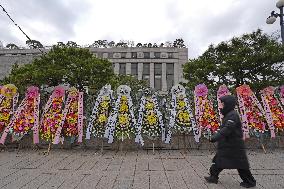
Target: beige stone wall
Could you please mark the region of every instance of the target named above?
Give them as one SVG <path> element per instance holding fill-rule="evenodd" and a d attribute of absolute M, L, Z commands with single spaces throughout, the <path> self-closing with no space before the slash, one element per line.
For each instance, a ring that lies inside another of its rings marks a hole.
<path fill-rule="evenodd" d="M 102 58 L 106 58 L 110 60 L 114 65 L 114 71 L 117 75 L 119 72 L 119 63 L 126 63 L 126 74 L 131 74 L 131 63 L 138 63 L 138 79 L 142 79 L 143 64 L 150 64 L 150 86 L 154 89 L 154 63 L 162 63 L 162 91 L 167 91 L 166 70 L 166 63 L 174 63 L 174 84 L 178 84 L 180 82 L 184 82 L 182 67 L 188 60 L 188 48 L 155 48 L 133 47 L 127 48 L 115 47 L 112 48 L 90 48 L 90 52 L 91 52 L 96 56 Z M 1 79 L 8 75 L 11 71 L 12 65 L 16 63 L 20 65 L 30 63 L 35 57 L 39 57 L 42 53 L 36 49 L 22 49 L 16 50 L 4 49 L 0 49 L 0 79 Z M 137 53 L 137 58 L 132 58 L 132 52 Z M 155 53 L 160 53 L 160 58 L 155 58 Z M 144 53 L 148 53 L 150 57 L 146 57 Z M 42 50 L 46 52 L 49 50 L 47 49 Z"/>

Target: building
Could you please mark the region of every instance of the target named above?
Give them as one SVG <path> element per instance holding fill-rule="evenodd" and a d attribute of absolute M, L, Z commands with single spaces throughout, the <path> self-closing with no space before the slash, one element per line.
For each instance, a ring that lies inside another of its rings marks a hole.
<path fill-rule="evenodd" d="M 159 91 L 167 91 L 174 85 L 184 81 L 182 69 L 182 65 L 188 61 L 188 48 L 160 47 L 153 48 L 143 47 L 113 47 L 111 48 L 89 48 L 90 50 L 96 57 L 109 59 L 113 63 L 114 73 L 119 74 L 132 75 L 140 80 L 146 80 L 149 86 Z M 36 57 L 40 56 L 41 52 L 36 49 L 0 49 L 0 80 L 10 73 L 12 65 L 16 63 L 20 65 L 29 63 Z M 43 50 L 48 52 L 48 49 Z"/>

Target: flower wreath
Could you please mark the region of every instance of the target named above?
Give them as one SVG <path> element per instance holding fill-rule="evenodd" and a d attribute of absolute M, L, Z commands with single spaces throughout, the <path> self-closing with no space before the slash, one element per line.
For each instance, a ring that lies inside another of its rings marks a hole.
<path fill-rule="evenodd" d="M 193 115 L 192 109 L 190 106 L 189 100 L 186 96 L 185 92 L 185 88 L 181 85 L 177 85 L 172 87 L 171 92 L 172 98 L 171 103 L 169 127 L 166 140 L 167 141 L 164 142 L 169 143 L 171 139 L 172 131 L 173 130 L 177 132 L 184 133 L 188 133 L 192 131 L 193 129 L 194 133 L 196 142 L 199 142 L 199 137 L 198 130 L 195 119 Z"/>
<path fill-rule="evenodd" d="M 155 94 L 150 95 L 150 90 L 146 88 L 144 96 L 142 96 L 138 112 L 138 119 L 137 126 L 139 135 L 140 137 L 141 133 L 146 135 L 146 136 L 150 138 L 157 137 L 161 135 L 162 137 L 162 141 L 166 140 L 165 139 L 165 128 L 162 115 L 159 109 L 159 107 L 157 99 Z M 141 138 L 140 143 L 144 146 L 144 142 L 142 138 Z M 136 142 L 138 142 L 138 139 L 136 139 Z"/>
<path fill-rule="evenodd" d="M 195 87 L 194 95 L 195 107 L 195 112 L 196 118 L 199 128 L 199 137 L 201 136 L 202 130 L 205 137 L 207 135 L 210 137 L 213 133 L 217 131 L 219 127 L 219 124 L 217 116 L 214 110 L 212 102 L 208 99 L 208 90 L 205 84 L 200 84 Z M 205 129 L 207 131 L 204 133 Z"/>
<path fill-rule="evenodd" d="M 115 106 L 110 116 L 109 117 L 107 125 L 108 125 L 104 136 L 106 138 L 108 138 L 108 143 L 112 143 L 113 141 L 114 136 L 118 139 L 123 141 L 126 138 L 131 138 L 131 135 L 136 134 L 136 141 L 141 141 L 141 136 L 138 136 L 136 126 L 136 120 L 134 115 L 133 106 L 132 100 L 130 95 L 131 89 L 131 88 L 125 85 L 120 85 L 117 90 L 118 97 L 115 103 Z"/>
<path fill-rule="evenodd" d="M 60 142 L 64 143 L 63 142 L 65 137 L 71 137 L 72 141 L 77 137 L 78 137 L 78 143 L 82 143 L 83 131 L 83 92 L 79 92 L 76 88 L 72 87 L 68 90 L 68 95 L 65 107 L 63 111 L 61 122 L 59 126 L 56 131 L 54 139 L 53 144 L 57 144 Z"/>
<path fill-rule="evenodd" d="M 283 131 L 284 127 L 284 112 L 280 104 L 275 95 L 275 88 L 271 86 L 270 86 L 262 90 L 261 91 L 261 97 L 265 112 L 265 116 L 270 130 L 271 135 L 271 139 L 275 137 L 275 130 L 276 128 L 276 132 Z"/>
<path fill-rule="evenodd" d="M 0 89 L 0 133 L 4 131 L 5 127 L 9 124 L 10 119 L 15 111 L 16 105 L 18 101 L 18 97 L 17 88 L 15 85 L 11 84 L 6 84 L 8 85 L 1 86 Z"/>
<path fill-rule="evenodd" d="M 110 113 L 112 100 L 112 94 L 113 92 L 110 85 L 105 85 L 100 91 L 100 92 L 95 102 L 95 104 L 92 111 L 92 115 L 91 115 L 86 133 L 86 139 L 90 139 L 91 132 L 95 137 L 103 137 L 106 129 L 107 123 L 108 118 Z"/>
<path fill-rule="evenodd" d="M 217 93 L 218 109 L 219 116 L 220 122 L 221 124 L 223 117 L 223 116 L 221 112 L 221 108 L 219 107 L 221 107 L 221 103 L 220 98 L 227 95 L 231 95 L 231 94 L 226 85 L 221 85 L 218 90 Z"/>
<path fill-rule="evenodd" d="M 283 107 L 284 105 L 284 85 L 279 88 L 280 97 L 280 101 Z"/>
<path fill-rule="evenodd" d="M 48 101 L 46 105 L 42 114 L 40 125 L 40 128 L 41 138 L 46 140 L 49 141 L 53 141 L 54 139 L 57 128 L 60 126 L 63 114 L 62 115 L 64 100 L 65 102 L 65 90 L 63 86 L 56 86 L 53 91 L 53 92 Z"/>
<path fill-rule="evenodd" d="M 241 116 L 243 130 L 244 136 L 243 134 L 244 139 L 249 138 L 249 134 L 251 130 L 251 134 L 254 133 L 257 137 L 259 133 L 264 133 L 266 130 L 266 122 L 264 109 L 262 107 L 260 103 L 248 85 L 245 84 L 236 88 L 238 99 L 240 112 Z"/>
<path fill-rule="evenodd" d="M 31 131 L 33 130 L 33 141 L 35 144 L 39 142 L 38 132 L 39 118 L 39 110 L 40 96 L 38 87 L 30 86 L 27 90 L 25 97 L 18 108 L 10 121 L 8 126 L 5 129 L 0 141 L 1 144 L 4 144 L 7 136 L 9 132 L 13 134 L 13 139 L 18 140 L 20 140 L 23 136 L 27 134 Z"/>

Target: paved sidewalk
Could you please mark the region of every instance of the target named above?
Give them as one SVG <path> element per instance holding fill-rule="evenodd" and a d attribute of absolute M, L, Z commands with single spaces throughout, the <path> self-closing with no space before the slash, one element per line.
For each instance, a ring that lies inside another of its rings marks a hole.
<path fill-rule="evenodd" d="M 207 174 L 213 153 L 207 150 L 200 151 L 196 150 L 192 151 L 174 150 L 167 150 L 155 151 L 154 155 L 151 150 L 123 151 L 106 151 L 102 152 L 91 149 L 85 150 L 75 150 L 55 149 L 48 155 L 44 155 L 42 150 L 37 151 L 31 150 L 11 151 L 13 152 L 5 151 L 0 152 L 0 188 L 20 189 L 51 188 L 84 188 L 123 189 L 130 188 L 145 189 L 149 188 L 154 189 L 185 189 L 189 188 L 196 189 L 209 188 L 228 189 L 239 188 L 240 179 L 236 171 L 232 170 L 223 172 L 218 185 L 205 183 L 203 177 Z M 252 168 L 252 172 L 257 180 L 257 188 L 284 188 L 284 154 L 282 149 L 265 154 L 261 151 L 249 151 L 249 156 Z"/>

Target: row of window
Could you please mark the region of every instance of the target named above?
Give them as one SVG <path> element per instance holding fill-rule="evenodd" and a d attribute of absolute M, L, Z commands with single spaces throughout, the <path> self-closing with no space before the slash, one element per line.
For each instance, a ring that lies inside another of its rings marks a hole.
<path fill-rule="evenodd" d="M 155 63 L 154 66 L 154 88 L 157 90 L 162 90 L 162 63 Z M 167 89 L 170 89 L 174 84 L 174 64 L 172 63 L 166 63 L 166 75 Z M 148 63 L 144 64 L 143 63 L 142 79 L 147 81 L 148 86 L 150 86 L 150 64 Z M 138 78 L 138 63 L 131 63 L 131 75 L 135 76 L 134 77 Z M 124 75 L 126 74 L 126 63 L 119 63 L 119 74 Z"/>
<path fill-rule="evenodd" d="M 173 53 L 173 52 L 153 52 L 153 57 L 150 56 L 150 52 L 132 52 L 128 54 L 128 56 L 127 57 L 127 52 L 116 52 L 118 53 L 110 52 L 98 52 L 94 53 L 96 57 L 101 58 L 107 58 L 114 59 L 118 58 L 124 59 L 129 58 L 134 59 L 139 58 L 148 59 L 152 58 L 157 59 L 163 59 L 167 58 L 170 59 L 174 58 Z"/>
<path fill-rule="evenodd" d="M 34 56 L 39 54 L 24 53 L 20 53 L 16 54 L 14 53 L 10 54 L 12 53 L 9 53 L 5 54 L 0 54 L 0 56 Z"/>

